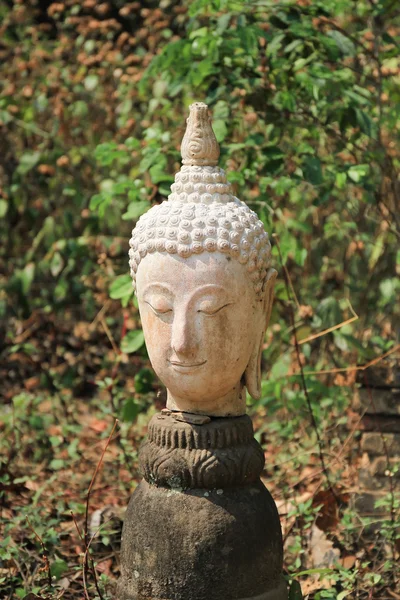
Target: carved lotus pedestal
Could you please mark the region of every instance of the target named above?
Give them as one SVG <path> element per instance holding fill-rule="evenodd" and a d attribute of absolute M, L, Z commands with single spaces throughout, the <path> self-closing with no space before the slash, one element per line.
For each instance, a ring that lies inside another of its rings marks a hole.
<path fill-rule="evenodd" d="M 252 423 L 248 416 L 228 418 L 205 418 L 201 425 L 181 421 L 173 412 L 155 415 L 150 423 L 148 440 L 141 448 L 140 461 L 144 479 L 135 490 L 126 513 L 122 538 L 121 561 L 122 575 L 119 583 L 117 596 L 119 600 L 287 600 L 287 590 L 282 575 L 282 540 L 278 513 L 272 497 L 260 480 L 264 459 L 262 449 L 253 437 Z"/>

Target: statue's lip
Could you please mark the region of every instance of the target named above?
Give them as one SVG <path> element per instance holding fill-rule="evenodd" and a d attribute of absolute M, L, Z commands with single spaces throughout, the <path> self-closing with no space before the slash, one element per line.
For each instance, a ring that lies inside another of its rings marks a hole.
<path fill-rule="evenodd" d="M 198 367 L 204 365 L 207 361 L 205 360 L 201 362 L 197 363 L 188 363 L 177 361 L 170 360 L 169 363 L 176 367 L 177 367 L 185 369 L 186 368 L 191 368 Z"/>

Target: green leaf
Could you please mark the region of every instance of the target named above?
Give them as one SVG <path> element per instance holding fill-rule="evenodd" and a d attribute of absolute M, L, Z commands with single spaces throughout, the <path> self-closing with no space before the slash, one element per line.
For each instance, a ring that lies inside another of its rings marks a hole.
<path fill-rule="evenodd" d="M 94 75 L 88 75 L 84 80 L 84 86 L 87 91 L 92 91 L 97 87 L 99 80 L 98 76 L 93 74 Z"/>
<path fill-rule="evenodd" d="M 62 469 L 65 465 L 65 461 L 61 459 L 53 459 L 50 463 L 49 465 L 50 469 L 54 470 L 58 470 Z"/>
<path fill-rule="evenodd" d="M 50 271 L 53 276 L 53 277 L 57 277 L 59 275 L 63 268 L 65 263 L 60 253 L 59 252 L 55 252 L 51 260 L 50 267 Z"/>
<path fill-rule="evenodd" d="M 134 379 L 135 387 L 136 392 L 142 394 L 147 393 L 151 391 L 154 378 L 154 372 L 147 368 L 142 368 L 136 375 Z"/>
<path fill-rule="evenodd" d="M 168 182 L 173 183 L 174 179 L 171 175 L 166 172 L 163 166 L 164 165 L 156 164 L 149 169 L 149 173 L 151 177 L 152 183 L 157 184 L 161 182 Z"/>
<path fill-rule="evenodd" d="M 59 580 L 63 574 L 67 571 L 68 571 L 68 565 L 64 560 L 58 559 L 53 562 L 52 563 L 50 569 L 51 576 L 55 578 L 57 580 Z"/>
<path fill-rule="evenodd" d="M 342 33 L 336 30 L 327 31 L 327 35 L 335 41 L 339 49 L 344 55 L 348 55 L 353 56 L 355 55 L 355 46 L 353 42 L 346 36 Z"/>
<path fill-rule="evenodd" d="M 294 254 L 294 259 L 297 264 L 301 266 L 304 266 L 308 253 L 307 249 L 303 248 L 296 248 L 296 250 Z"/>
<path fill-rule="evenodd" d="M 385 247 L 386 237 L 385 233 L 378 234 L 378 236 L 372 249 L 372 251 L 368 261 L 369 271 L 373 271 L 378 261 L 385 251 Z"/>
<path fill-rule="evenodd" d="M 382 39 L 385 43 L 397 45 L 397 43 L 395 39 L 389 34 L 387 32 L 383 32 L 382 35 Z"/>
<path fill-rule="evenodd" d="M 133 398 L 128 398 L 125 402 L 122 408 L 122 418 L 124 421 L 133 422 L 136 418 L 140 411 L 140 407 L 135 401 Z"/>
<path fill-rule="evenodd" d="M 132 281 L 130 275 L 123 275 L 116 278 L 111 285 L 109 292 L 110 298 L 115 299 L 120 299 L 133 294 Z"/>
<path fill-rule="evenodd" d="M 0 199 L 0 218 L 3 218 L 7 213 L 8 208 L 8 204 L 6 200 L 2 199 Z"/>
<path fill-rule="evenodd" d="M 397 285 L 396 286 L 397 280 L 394 278 L 387 278 L 389 279 L 385 279 L 380 283 L 379 287 L 381 294 L 383 298 L 386 302 L 390 301 L 393 298 L 396 291 Z"/>
<path fill-rule="evenodd" d="M 27 295 L 31 287 L 34 278 L 35 272 L 35 263 L 31 262 L 25 265 L 24 270 L 16 270 L 16 274 L 21 282 L 21 286 L 23 294 Z"/>
<path fill-rule="evenodd" d="M 352 590 L 347 590 L 340 592 L 337 597 L 337 600 L 342 600 L 350 594 L 352 593 Z"/>
<path fill-rule="evenodd" d="M 216 138 L 218 142 L 222 142 L 225 138 L 227 134 L 228 131 L 227 126 L 225 121 L 221 119 L 218 119 L 213 122 L 212 127 L 214 131 Z"/>
<path fill-rule="evenodd" d="M 266 52 L 267 56 L 271 56 L 276 55 L 278 51 L 281 47 L 282 43 L 285 38 L 284 34 L 281 33 L 272 38 L 272 40 L 268 43 Z"/>
<path fill-rule="evenodd" d="M 121 343 L 121 348 L 122 352 L 129 354 L 135 352 L 141 348 L 144 344 L 144 335 L 142 330 L 134 330 L 136 331 L 131 331 L 126 334 Z"/>
<path fill-rule="evenodd" d="M 301 47 L 301 49 L 302 49 L 304 45 L 302 40 L 298 39 L 294 39 L 287 47 L 286 45 L 285 51 L 284 49 L 285 54 L 289 53 L 298 48 Z"/>
<path fill-rule="evenodd" d="M 369 170 L 369 165 L 367 164 L 361 164 L 359 165 L 355 165 L 350 167 L 348 171 L 348 176 L 353 182 L 358 183 L 368 174 Z"/>
<path fill-rule="evenodd" d="M 279 379 L 286 376 L 289 370 L 291 362 L 291 358 L 289 353 L 285 353 L 277 359 L 271 369 L 270 374 L 270 380 L 272 381 L 276 379 Z"/>
<path fill-rule="evenodd" d="M 302 168 L 304 177 L 305 179 L 314 185 L 320 185 L 323 181 L 321 162 L 318 157 L 314 156 L 308 156 L 304 159 Z"/>
<path fill-rule="evenodd" d="M 371 103 L 369 99 L 365 97 L 365 95 L 356 92 L 352 90 L 349 89 L 344 91 L 345 96 L 349 97 L 352 100 L 358 105 L 368 105 Z M 361 90 L 361 88 L 358 89 Z"/>
<path fill-rule="evenodd" d="M 375 137 L 376 133 L 376 127 L 371 118 L 365 112 L 358 108 L 355 108 L 356 119 L 361 131 L 370 137 Z"/>
<path fill-rule="evenodd" d="M 293 580 L 290 587 L 289 594 L 289 599 L 287 600 L 303 600 L 303 597 L 300 584 L 297 580 Z"/>
<path fill-rule="evenodd" d="M 190 73 L 193 85 L 197 87 L 206 79 L 212 74 L 216 73 L 217 69 L 212 61 L 208 58 L 195 64 L 194 69 Z"/>
<path fill-rule="evenodd" d="M 19 164 L 16 171 L 22 175 L 28 174 L 27 173 L 36 166 L 39 161 L 41 157 L 41 153 L 37 151 L 33 152 L 27 152 L 23 154 L 20 158 Z"/>
<path fill-rule="evenodd" d="M 13 118 L 11 114 L 8 111 L 4 110 L 0 110 L 0 121 L 4 124 L 6 125 L 13 120 Z"/>
<path fill-rule="evenodd" d="M 92 212 L 97 211 L 99 216 L 103 216 L 106 209 L 112 201 L 112 196 L 106 194 L 100 193 L 101 194 L 96 194 L 92 196 L 90 200 L 89 207 Z"/>
<path fill-rule="evenodd" d="M 127 212 L 122 215 L 122 220 L 134 220 L 146 212 L 151 206 L 148 201 L 135 201 L 130 203 L 128 207 Z"/>

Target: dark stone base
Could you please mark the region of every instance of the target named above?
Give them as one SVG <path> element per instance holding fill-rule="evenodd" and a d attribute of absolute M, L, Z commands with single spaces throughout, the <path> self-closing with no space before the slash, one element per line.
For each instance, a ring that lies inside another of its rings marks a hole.
<path fill-rule="evenodd" d="M 117 600 L 287 600 L 287 589 L 282 580 L 282 543 L 279 517 L 273 499 L 263 484 L 259 481 L 243 487 L 210 490 L 198 489 L 179 491 L 151 485 L 143 480 L 133 494 L 126 513 L 122 538 L 121 561 L 122 575 L 118 585 Z"/>
<path fill-rule="evenodd" d="M 243 598 L 239 600 L 288 600 L 288 594 L 286 581 L 282 578 L 281 584 L 273 590 L 265 593 L 256 597 L 254 596 L 251 598 Z"/>

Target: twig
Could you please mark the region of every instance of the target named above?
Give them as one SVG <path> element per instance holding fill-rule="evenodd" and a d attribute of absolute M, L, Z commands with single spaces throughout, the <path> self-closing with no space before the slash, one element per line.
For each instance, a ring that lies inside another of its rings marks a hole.
<path fill-rule="evenodd" d="M 86 575 L 88 567 L 88 549 L 90 544 L 88 530 L 88 522 L 89 508 L 91 493 L 95 480 L 104 458 L 105 453 L 110 443 L 118 422 L 116 418 L 113 427 L 105 445 L 97 465 L 88 489 L 86 497 L 86 502 L 84 526 L 84 536 L 85 551 L 83 563 L 84 585 L 85 589 L 85 593 L 87 596 L 86 581 Z M 92 570 L 95 586 L 101 600 L 102 600 L 102 596 L 99 590 L 97 579 L 93 561 L 92 562 Z"/>
<path fill-rule="evenodd" d="M 356 365 L 340 368 L 329 369 L 317 371 L 305 371 L 304 374 L 306 375 L 331 374 L 343 372 L 356 371 L 363 371 L 372 366 L 378 363 L 385 358 L 396 351 L 400 350 L 400 343 L 390 350 L 376 358 L 363 365 L 358 366 Z"/>
<path fill-rule="evenodd" d="M 84 543 L 84 540 L 82 535 L 79 529 L 79 527 L 76 520 L 75 516 L 72 510 L 70 512 L 76 528 L 78 534 L 82 542 Z"/>
<path fill-rule="evenodd" d="M 89 327 L 91 329 L 93 329 L 99 319 L 104 317 L 111 303 L 111 300 L 107 300 L 97 314 L 91 323 Z"/>
<path fill-rule="evenodd" d="M 103 597 L 98 585 L 97 577 L 95 569 L 95 565 L 93 559 L 89 554 L 90 547 L 93 540 L 99 532 L 102 527 L 103 527 L 112 520 L 112 517 L 100 525 L 97 529 L 92 535 L 86 547 L 83 560 L 83 565 L 87 564 L 88 559 L 90 559 L 92 571 L 94 579 L 96 590 L 99 596 L 100 600 L 103 600 Z"/>
<path fill-rule="evenodd" d="M 302 344 L 318 338 L 338 329 L 339 329 L 346 325 L 351 323 L 359 318 L 352 307 L 348 299 L 349 307 L 353 315 L 354 316 L 336 325 L 326 329 L 321 332 L 308 336 L 308 337 L 298 341 L 299 346 Z"/>
<path fill-rule="evenodd" d="M 298 311 L 300 308 L 300 304 L 299 302 L 293 286 L 289 272 L 285 264 L 284 264 L 282 255 L 277 234 L 273 234 L 273 236 L 276 242 L 281 262 L 282 268 L 284 269 L 285 277 L 285 283 L 287 283 L 286 287 L 289 287 L 291 292 L 293 296 L 294 301 Z M 291 298 L 289 290 L 287 289 L 289 299 Z"/>
<path fill-rule="evenodd" d="M 117 346 L 114 340 L 111 332 L 107 324 L 102 316 L 99 319 L 102 326 L 111 344 L 113 349 L 117 356 L 122 353 L 121 352 L 120 350 Z"/>
<path fill-rule="evenodd" d="M 35 321 L 37 322 L 34 322 L 26 329 L 14 339 L 14 344 L 19 344 L 23 343 L 26 339 L 30 337 L 34 331 L 35 331 L 39 328 L 41 324 L 40 321 Z"/>
<path fill-rule="evenodd" d="M 75 517 L 72 511 L 70 511 L 77 531 L 80 538 L 83 544 L 84 554 L 82 574 L 83 574 L 83 582 L 84 592 L 86 600 L 90 600 L 90 599 L 87 587 L 87 566 L 86 545 L 84 539 L 80 531 Z"/>
<path fill-rule="evenodd" d="M 11 116 L 11 122 L 15 123 L 18 126 L 23 128 L 24 129 L 42 137 L 46 139 L 50 139 L 51 138 L 51 134 L 43 130 L 36 125 L 31 123 L 27 123 L 11 115 L 8 116 Z"/>
<path fill-rule="evenodd" d="M 45 569 L 47 572 L 47 576 L 48 586 L 51 587 L 52 585 L 50 566 L 48 555 L 45 545 L 42 539 L 38 533 L 35 530 L 30 521 L 28 515 L 26 518 L 28 523 L 34 534 L 38 540 L 42 548 L 43 555 L 43 559 L 45 564 Z"/>
<path fill-rule="evenodd" d="M 288 303 L 290 320 L 292 325 L 296 354 L 301 376 L 301 380 L 303 389 L 310 415 L 313 428 L 315 432 L 317 439 L 320 462 L 330 491 L 335 499 L 337 505 L 339 508 L 340 503 L 339 499 L 331 483 L 325 462 L 322 449 L 323 445 L 318 428 L 307 387 L 300 355 L 300 350 L 297 337 L 297 332 L 292 304 L 292 298 L 290 290 L 289 280 L 286 274 L 287 271 L 284 267 L 285 277 L 285 284 L 289 301 Z M 283 259 L 277 234 L 272 234 L 276 242 L 279 255 L 282 266 L 283 266 Z"/>

